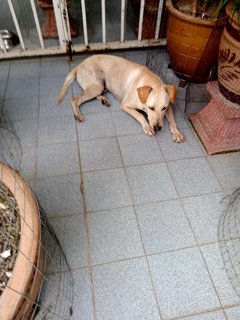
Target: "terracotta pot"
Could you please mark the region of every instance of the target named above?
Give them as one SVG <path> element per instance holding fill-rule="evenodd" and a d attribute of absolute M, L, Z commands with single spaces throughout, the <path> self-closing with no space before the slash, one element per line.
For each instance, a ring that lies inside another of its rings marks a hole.
<path fill-rule="evenodd" d="M 167 8 L 169 12 L 169 16 L 167 34 L 167 43 L 172 70 L 181 78 L 196 83 L 205 82 L 212 79 L 215 73 L 218 59 L 218 54 L 219 44 L 225 22 L 226 21 L 218 22 L 218 23 L 194 17 L 181 12 L 173 7 L 172 3 L 168 3 Z"/>
<path fill-rule="evenodd" d="M 240 26 L 237 15 L 232 16 L 231 9 L 231 3 L 226 8 L 226 12 L 228 17 L 228 21 L 224 29 L 221 40 L 219 50 L 218 80 L 219 88 L 224 97 L 231 101 L 231 102 L 240 104 L 240 31 Z"/>
<path fill-rule="evenodd" d="M 41 27 L 43 38 L 47 39 L 52 38 L 58 38 L 58 32 L 56 23 L 54 10 L 52 0 L 38 0 L 39 5 L 43 11 L 45 16 L 45 18 L 44 22 Z M 69 25 L 70 29 L 71 37 L 76 37 L 77 35 L 77 26 L 68 10 Z M 70 5 L 70 1 L 67 1 L 67 7 L 71 6 Z"/>
<path fill-rule="evenodd" d="M 158 10 L 159 4 L 159 0 L 145 0 L 144 9 L 143 21 L 142 28 L 142 39 L 153 39 L 155 36 L 155 30 L 157 19 Z M 140 4 L 141 0 L 129 0 L 131 1 L 133 10 L 138 22 L 140 10 Z M 138 33 L 138 24 L 134 26 L 136 33 Z"/>
<path fill-rule="evenodd" d="M 0 319 L 5 320 L 16 319 L 14 320 L 26 319 L 32 316 L 34 311 L 33 307 L 40 288 L 42 276 L 43 264 L 43 256 L 40 244 L 40 226 L 41 226 L 38 213 L 38 207 L 29 187 L 19 174 L 4 163 L 0 162 L 0 181 L 8 188 L 15 198 L 18 205 L 21 224 L 20 240 L 19 241 L 18 252 L 12 272 L 12 275 L 8 282 L 7 286 L 0 297 Z"/>

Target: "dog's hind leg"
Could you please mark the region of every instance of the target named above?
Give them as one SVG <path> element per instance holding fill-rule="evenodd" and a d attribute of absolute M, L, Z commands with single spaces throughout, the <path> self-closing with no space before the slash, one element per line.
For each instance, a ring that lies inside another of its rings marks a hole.
<path fill-rule="evenodd" d="M 112 106 L 111 105 L 110 101 L 103 95 L 100 95 L 95 98 L 102 104 L 108 107 Z"/>
<path fill-rule="evenodd" d="M 86 87 L 82 95 L 77 97 L 73 97 L 70 102 L 73 110 L 74 116 L 74 117 L 76 120 L 81 122 L 85 120 L 84 119 L 80 111 L 80 107 L 83 103 L 93 99 L 99 97 L 103 91 L 103 86 L 100 82 L 99 84 L 93 84 Z"/>

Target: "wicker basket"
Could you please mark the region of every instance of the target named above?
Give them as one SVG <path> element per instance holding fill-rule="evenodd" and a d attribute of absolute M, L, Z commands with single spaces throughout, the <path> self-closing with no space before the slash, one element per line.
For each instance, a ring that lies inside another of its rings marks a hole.
<path fill-rule="evenodd" d="M 6 287 L 0 297 L 0 320 L 9 320 L 13 319 L 17 320 L 24 319 L 28 319 L 28 317 L 32 317 L 35 310 L 34 303 L 38 295 L 42 279 L 43 261 L 43 252 L 40 244 L 41 226 L 36 201 L 32 194 L 30 189 L 21 176 L 14 170 L 0 161 L 0 180 L 9 190 L 15 198 L 19 209 L 21 225 L 20 239 L 18 249 L 18 253 L 15 262 L 11 277 L 8 282 Z"/>

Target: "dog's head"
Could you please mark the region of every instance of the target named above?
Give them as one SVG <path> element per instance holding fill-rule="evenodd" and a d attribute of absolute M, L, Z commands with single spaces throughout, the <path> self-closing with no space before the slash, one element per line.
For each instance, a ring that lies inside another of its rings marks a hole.
<path fill-rule="evenodd" d="M 167 109 L 170 103 L 173 103 L 176 99 L 177 92 L 178 88 L 176 85 L 164 85 L 158 90 L 152 88 L 149 86 L 144 86 L 137 89 L 138 96 L 143 108 L 147 115 L 150 126 L 155 130 L 153 131 L 161 130 L 163 126 L 163 119 Z"/>

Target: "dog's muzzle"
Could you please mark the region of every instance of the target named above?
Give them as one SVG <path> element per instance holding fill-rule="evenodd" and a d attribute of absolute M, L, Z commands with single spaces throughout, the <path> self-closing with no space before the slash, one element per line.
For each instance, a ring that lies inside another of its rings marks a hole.
<path fill-rule="evenodd" d="M 155 132 L 156 131 L 160 131 L 162 128 L 163 127 L 158 125 L 154 127 Z"/>

